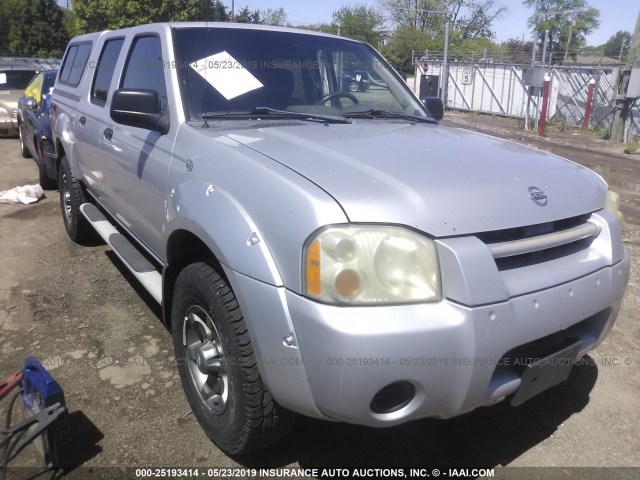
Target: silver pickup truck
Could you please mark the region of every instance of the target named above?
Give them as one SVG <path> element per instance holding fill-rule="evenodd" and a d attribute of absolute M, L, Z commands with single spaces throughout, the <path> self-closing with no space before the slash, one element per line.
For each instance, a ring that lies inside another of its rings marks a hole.
<path fill-rule="evenodd" d="M 72 240 L 82 243 L 98 233 L 159 304 L 172 331 L 177 366 L 190 407 L 210 438 L 226 453 L 239 454 L 262 448 L 285 434 L 296 414 L 381 428 L 425 417 L 447 418 L 504 401 L 519 404 L 566 379 L 577 361 L 602 341 L 615 323 L 629 274 L 629 257 L 622 244 L 618 198 L 598 175 L 567 160 L 510 142 L 440 125 L 443 105 L 436 99 L 418 99 L 392 67 L 371 46 L 344 38 L 294 29 L 211 23 L 174 23 L 142 26 L 75 37 L 69 44 L 54 88 L 52 122 L 64 225 Z M 351 88 L 347 79 L 357 74 L 367 88 Z"/>

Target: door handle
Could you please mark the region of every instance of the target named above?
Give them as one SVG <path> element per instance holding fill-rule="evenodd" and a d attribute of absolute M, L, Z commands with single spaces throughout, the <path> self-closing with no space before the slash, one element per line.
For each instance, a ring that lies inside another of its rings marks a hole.
<path fill-rule="evenodd" d="M 106 128 L 103 133 L 106 140 L 111 140 L 113 135 L 113 130 L 109 128 Z"/>
<path fill-rule="evenodd" d="M 79 119 L 79 124 L 84 127 L 86 122 L 86 118 L 85 116 L 81 116 Z"/>

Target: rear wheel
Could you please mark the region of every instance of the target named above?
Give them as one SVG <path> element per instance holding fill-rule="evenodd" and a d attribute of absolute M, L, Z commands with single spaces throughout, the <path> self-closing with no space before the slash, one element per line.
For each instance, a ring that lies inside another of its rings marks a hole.
<path fill-rule="evenodd" d="M 86 202 L 84 193 L 79 182 L 73 175 L 66 156 L 63 156 L 60 165 L 58 179 L 62 215 L 65 228 L 70 238 L 75 242 L 82 244 L 94 240 L 96 236 L 96 234 L 91 225 L 83 215 L 80 210 L 80 205 Z"/>
<path fill-rule="evenodd" d="M 225 280 L 208 264 L 199 262 L 186 267 L 177 278 L 174 292 L 172 310 L 172 331 L 176 359 L 184 391 L 195 416 L 210 439 L 224 452 L 231 455 L 245 454 L 263 448 L 279 439 L 287 433 L 293 424 L 294 414 L 277 405 L 262 383 L 256 360 L 243 317 L 235 297 Z"/>
<path fill-rule="evenodd" d="M 19 133 L 19 141 L 21 154 L 23 158 L 31 158 L 32 156 L 30 152 L 26 146 L 24 142 L 24 128 L 22 124 L 21 123 L 18 129 Z"/>

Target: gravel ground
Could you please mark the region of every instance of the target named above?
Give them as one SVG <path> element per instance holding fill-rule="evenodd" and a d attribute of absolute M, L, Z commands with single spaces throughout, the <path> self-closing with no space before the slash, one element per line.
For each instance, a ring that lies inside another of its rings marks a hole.
<path fill-rule="evenodd" d="M 538 140 L 499 119 L 489 121 L 472 115 L 452 114 L 444 122 L 530 143 L 557 153 L 594 168 L 620 192 L 627 221 L 624 228 L 624 241 L 632 256 L 632 274 L 617 325 L 604 343 L 592 355 L 593 363 L 575 368 L 568 381 L 515 409 L 505 404 L 482 409 L 449 421 L 425 420 L 383 430 L 299 419 L 292 433 L 281 443 L 249 458 L 231 459 L 220 452 L 206 437 L 191 414 L 172 361 L 171 336 L 161 322 L 159 309 L 103 244 L 83 248 L 70 242 L 63 228 L 57 191 L 49 191 L 44 199 L 34 205 L 0 205 L 0 378 L 20 368 L 28 354 L 36 356 L 63 386 L 75 429 L 74 460 L 81 468 L 69 475 L 115 477 L 117 471 L 98 468 L 107 467 L 315 468 L 383 467 L 388 468 L 438 468 L 549 467 L 640 467 L 640 327 L 636 318 L 640 305 L 640 161 L 623 157 L 607 146 L 588 152 L 581 141 L 569 146 L 556 139 Z M 35 162 L 21 158 L 16 139 L 0 139 L 0 190 L 38 182 Z M 36 467 L 40 459 L 30 446 L 12 463 L 12 467 Z M 640 475 L 640 470 L 606 470 L 596 478 Z M 586 470 L 551 470 L 573 478 L 588 475 Z M 26 478 L 27 470 L 9 469 L 10 478 Z M 516 470 L 497 470 L 496 476 L 516 477 Z M 0 402 L 0 418 L 4 418 L 7 399 Z M 136 478 L 132 470 L 123 476 Z"/>

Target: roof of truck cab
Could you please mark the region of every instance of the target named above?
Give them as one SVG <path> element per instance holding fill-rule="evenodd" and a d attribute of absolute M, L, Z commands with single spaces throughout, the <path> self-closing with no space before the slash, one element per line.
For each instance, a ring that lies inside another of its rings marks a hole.
<path fill-rule="evenodd" d="M 251 30 L 268 31 L 294 33 L 299 34 L 332 38 L 359 43 L 359 41 L 335 35 L 314 31 L 297 28 L 263 25 L 227 22 L 167 22 L 163 23 L 154 23 L 125 28 L 116 30 L 126 34 L 131 31 L 142 29 L 148 26 L 165 26 L 169 28 L 181 29 L 186 28 L 211 28 L 222 29 Z M 105 30 L 105 31 L 90 33 L 74 37 L 71 41 L 76 42 L 86 40 L 94 40 L 109 32 L 113 32 L 115 30 Z"/>

